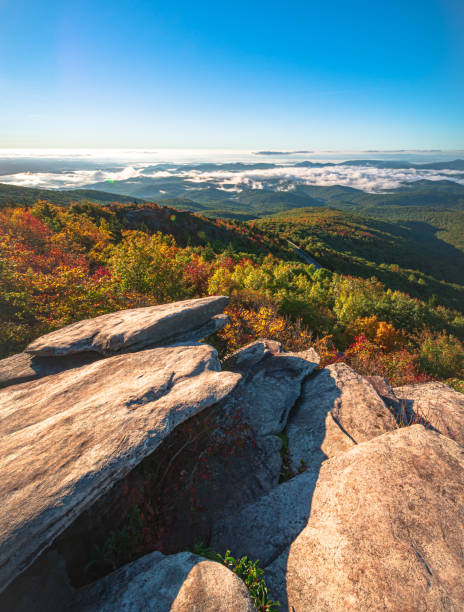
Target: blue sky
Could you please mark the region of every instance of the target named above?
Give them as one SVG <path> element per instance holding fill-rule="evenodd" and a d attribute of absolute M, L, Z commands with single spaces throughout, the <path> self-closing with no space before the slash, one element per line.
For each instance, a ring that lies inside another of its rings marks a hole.
<path fill-rule="evenodd" d="M 464 2 L 460 0 L 346 0 L 290 2 L 234 1 L 230 2 L 79 0 L 59 1 L 0 0 L 0 147 L 169 147 L 319 149 L 464 148 Z"/>

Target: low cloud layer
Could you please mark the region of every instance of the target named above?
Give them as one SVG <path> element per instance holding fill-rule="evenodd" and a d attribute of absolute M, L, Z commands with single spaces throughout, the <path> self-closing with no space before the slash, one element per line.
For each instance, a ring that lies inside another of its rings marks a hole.
<path fill-rule="evenodd" d="M 319 185 L 324 186 L 341 185 L 363 190 L 369 192 L 376 192 L 398 188 L 403 184 L 423 179 L 432 180 L 451 180 L 464 184 L 463 172 L 451 170 L 435 171 L 431 170 L 405 169 L 385 169 L 373 167 L 345 166 L 339 165 L 311 168 L 285 166 L 262 170 L 248 170 L 236 172 L 221 171 L 190 173 L 189 180 L 200 183 L 205 182 L 212 182 L 223 188 L 239 190 L 245 187 L 255 189 L 269 187 L 280 188 L 288 190 L 289 185 Z"/>
<path fill-rule="evenodd" d="M 155 185 L 161 179 L 179 179 L 188 188 L 200 188 L 206 183 L 228 192 L 238 192 L 244 189 L 257 189 L 290 190 L 299 185 L 317 185 L 324 186 L 341 185 L 372 192 L 388 191 L 400 187 L 404 184 L 423 179 L 432 180 L 451 180 L 464 185 L 464 175 L 462 171 L 448 169 L 436 170 L 415 168 L 409 169 L 391 169 L 372 166 L 329 165 L 321 167 L 300 167 L 284 164 L 272 168 L 236 170 L 223 169 L 219 163 L 216 169 L 210 165 L 207 171 L 190 165 L 178 163 L 167 168 L 158 162 L 158 166 L 146 163 L 128 164 L 117 169 L 106 170 L 100 167 L 93 170 L 62 170 L 54 172 L 20 172 L 0 176 L 0 182 L 29 187 L 68 189 L 88 187 L 104 183 L 136 184 L 143 181 L 145 186 L 152 180 Z"/>

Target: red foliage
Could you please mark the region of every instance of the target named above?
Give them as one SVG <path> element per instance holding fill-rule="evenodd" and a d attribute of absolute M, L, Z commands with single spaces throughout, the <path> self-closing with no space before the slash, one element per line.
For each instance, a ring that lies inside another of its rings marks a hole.
<path fill-rule="evenodd" d="M 210 263 L 204 261 L 197 257 L 185 265 L 183 273 L 183 281 L 189 286 L 193 288 L 194 295 L 197 296 L 205 295 L 207 293 L 209 277 L 210 277 L 212 267 Z"/>

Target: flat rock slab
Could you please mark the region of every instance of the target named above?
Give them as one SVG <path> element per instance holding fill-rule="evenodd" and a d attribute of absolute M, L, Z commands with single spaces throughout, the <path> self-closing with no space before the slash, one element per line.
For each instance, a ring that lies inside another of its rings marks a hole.
<path fill-rule="evenodd" d="M 395 418 L 370 383 L 344 363 L 335 363 L 318 372 L 304 383 L 300 399 L 290 418 L 286 432 L 288 437 L 288 452 L 292 469 L 296 471 L 303 465 L 313 470 L 319 468 L 322 461 L 348 450 L 355 445 L 395 429 L 397 425 Z"/>
<path fill-rule="evenodd" d="M 464 394 L 458 392 L 442 383 L 435 382 L 411 385 L 393 388 L 396 396 L 405 403 L 404 410 L 414 418 L 422 418 L 428 425 L 464 446 Z"/>
<path fill-rule="evenodd" d="M 414 425 L 377 437 L 323 463 L 315 487 L 307 486 L 303 475 L 294 479 L 301 482 L 300 497 L 307 496 L 308 514 L 306 526 L 294 540 L 265 570 L 267 582 L 274 597 L 282 602 L 283 608 L 301 612 L 313 611 L 405 610 L 456 611 L 464 609 L 464 452 L 460 445 L 436 432 Z"/>
<path fill-rule="evenodd" d="M 0 388 L 37 379 L 87 364 L 106 357 L 98 352 L 87 351 L 79 353 L 73 353 L 65 355 L 44 357 L 25 352 L 0 360 Z M 229 321 L 228 315 L 223 314 L 214 316 L 206 323 L 190 331 L 183 333 L 181 344 L 189 344 L 205 338 L 223 328 Z"/>
<path fill-rule="evenodd" d="M 232 612 L 252 612 L 256 609 L 245 585 L 241 579 L 222 564 L 204 559 L 188 552 L 165 556 L 158 552 L 154 552 L 126 566 L 78 592 L 69 612 Z"/>
<path fill-rule="evenodd" d="M 221 295 L 135 309 L 123 310 L 91 319 L 83 320 L 40 337 L 27 346 L 26 353 L 43 356 L 59 356 L 90 351 L 105 355 L 109 355 L 128 350 L 136 350 L 161 343 L 171 344 L 177 340 L 186 340 L 185 335 L 208 323 L 212 317 L 221 313 L 228 302 L 228 298 Z"/>
<path fill-rule="evenodd" d="M 240 380 L 240 374 L 221 371 L 216 350 L 206 345 L 160 348 L 110 357 L 82 367 L 0 390 L 0 592 L 19 573 L 31 564 L 73 520 L 156 448 L 178 424 L 228 395 Z"/>

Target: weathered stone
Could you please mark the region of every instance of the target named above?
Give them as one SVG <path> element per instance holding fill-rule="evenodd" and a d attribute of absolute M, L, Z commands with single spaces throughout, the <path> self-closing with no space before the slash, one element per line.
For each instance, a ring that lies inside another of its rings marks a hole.
<path fill-rule="evenodd" d="M 239 452 L 234 457 L 208 456 L 208 462 L 215 475 L 215 489 L 204 495 L 208 502 L 208 514 L 211 524 L 221 516 L 252 502 L 278 484 L 282 462 L 281 453 L 282 441 L 277 435 L 284 429 L 289 412 L 299 396 L 302 382 L 318 365 L 319 357 L 313 349 L 299 353 L 288 353 L 282 352 L 280 343 L 268 340 L 260 340 L 249 345 L 231 355 L 224 363 L 224 367 L 242 374 L 241 381 L 227 399 L 222 414 L 224 429 L 235 428 L 235 423 L 229 420 L 231 414 L 238 414 L 240 423 L 249 429 L 242 438 Z"/>
<path fill-rule="evenodd" d="M 280 342 L 264 339 L 254 342 L 242 348 L 237 350 L 228 356 L 223 362 L 224 369 L 235 371 L 245 371 L 252 367 L 261 361 L 265 355 L 277 355 L 283 353 Z"/>
<path fill-rule="evenodd" d="M 238 438 L 238 450 L 232 454 L 228 453 L 224 455 L 221 445 L 216 452 L 207 454 L 207 462 L 209 473 L 214 475 L 211 480 L 207 480 L 196 487 L 196 495 L 199 502 L 204 508 L 202 515 L 207 519 L 208 527 L 208 532 L 204 534 L 203 540 L 207 542 L 211 534 L 211 525 L 222 517 L 250 503 L 277 486 L 281 469 L 281 441 L 279 437 L 272 435 L 255 438 L 245 433 Z M 233 430 L 230 435 L 235 436 Z"/>
<path fill-rule="evenodd" d="M 393 409 L 395 413 L 399 406 L 399 400 L 395 394 L 393 389 L 386 379 L 381 376 L 369 375 L 364 378 L 373 386 L 375 390 L 389 408 Z"/>
<path fill-rule="evenodd" d="M 262 431 L 259 410 L 266 410 L 275 420 L 273 427 L 277 431 L 284 427 L 286 416 L 297 396 L 305 373 L 314 369 L 317 356 L 311 351 L 308 355 L 314 359 L 310 362 L 299 356 L 280 352 L 280 344 L 272 341 L 259 341 L 238 352 L 224 362 L 224 366 L 244 373 L 244 384 L 240 383 L 218 408 L 208 414 L 208 421 L 213 422 L 219 427 L 213 427 L 207 442 L 209 448 L 198 459 L 197 466 L 208 465 L 205 479 L 195 483 L 195 493 L 197 504 L 203 508 L 201 515 L 203 520 L 200 524 L 191 510 L 191 504 L 183 505 L 175 511 L 181 515 L 176 533 L 189 547 L 196 543 L 188 540 L 193 532 L 201 541 L 208 541 L 211 533 L 211 526 L 224 515 L 243 507 L 269 491 L 278 484 L 282 461 L 280 452 L 283 441 L 276 435 L 270 434 L 260 435 L 256 433 Z M 255 375 L 264 379 L 266 396 L 259 397 L 259 405 L 256 400 L 259 389 Z M 282 369 L 273 366 L 273 360 L 278 360 Z M 250 394 L 248 384 L 252 387 Z"/>
<path fill-rule="evenodd" d="M 0 388 L 37 379 L 87 364 L 103 358 L 104 355 L 94 352 L 85 352 L 59 356 L 43 357 L 25 352 L 0 360 Z M 187 332 L 182 335 L 182 341 L 178 344 L 190 344 L 208 337 L 223 328 L 229 321 L 228 315 L 221 314 L 212 317 L 208 322 L 192 331 Z"/>
<path fill-rule="evenodd" d="M 413 420 L 422 420 L 437 431 L 463 445 L 464 445 L 464 394 L 458 392 L 442 383 L 436 382 L 427 383 L 404 386 L 394 388 L 395 395 L 404 402 L 404 410 L 408 419 Z"/>
<path fill-rule="evenodd" d="M 24 352 L 4 359 L 0 360 L 0 388 L 33 380 L 91 363 L 103 357 L 95 352 L 88 352 L 58 357 L 38 357 Z"/>
<path fill-rule="evenodd" d="M 252 612 L 256 609 L 243 581 L 235 574 L 220 563 L 206 560 L 190 553 L 181 553 L 166 557 L 158 552 L 154 552 L 124 567 L 93 584 L 80 590 L 69 612 L 217 612 Z"/>
<path fill-rule="evenodd" d="M 149 346 L 171 344 L 178 341 L 185 341 L 190 333 L 208 323 L 212 317 L 221 313 L 228 302 L 228 298 L 220 296 L 208 297 L 155 306 L 120 311 L 81 321 L 47 334 L 33 341 L 26 349 L 27 353 L 43 356 L 58 356 L 90 351 L 108 355 L 123 351 L 136 350 Z"/>
<path fill-rule="evenodd" d="M 80 514 L 157 447 L 178 424 L 228 395 L 237 384 L 240 374 L 221 372 L 217 352 L 207 345 L 160 348 L 116 356 L 38 380 L 0 390 L 0 590 L 31 563 Z"/>
<path fill-rule="evenodd" d="M 322 461 L 350 449 L 355 444 L 363 442 L 396 428 L 398 423 L 370 383 L 344 363 L 335 363 L 318 372 L 304 383 L 300 399 L 290 418 L 286 432 L 288 437 L 288 450 L 291 467 L 295 472 L 302 463 L 311 469 L 318 469 Z"/>
<path fill-rule="evenodd" d="M 180 344 L 190 344 L 204 339 L 222 329 L 229 323 L 229 317 L 225 314 L 220 314 L 214 316 L 204 324 L 192 330 L 177 335 L 170 344 L 173 345 L 177 343 Z"/>
<path fill-rule="evenodd" d="M 242 381 L 233 394 L 233 399 L 241 408 L 242 417 L 253 429 L 258 436 L 281 433 L 285 426 L 289 412 L 299 396 L 302 382 L 305 378 L 315 370 L 320 362 L 320 357 L 313 348 L 297 353 L 286 353 L 281 351 L 280 344 L 272 341 L 262 340 L 253 343 L 236 352 L 226 361 L 225 366 L 243 374 Z"/>
<path fill-rule="evenodd" d="M 301 482 L 299 496 L 307 496 L 308 519 L 305 527 L 292 543 L 266 568 L 266 577 L 273 596 L 283 602 L 283 608 L 297 612 L 363 610 L 414 610 L 447 611 L 464 609 L 464 454 L 463 447 L 446 437 L 416 425 L 382 435 L 333 458 L 322 465 L 315 489 L 305 482 L 306 474 L 295 478 L 296 483 Z"/>
<path fill-rule="evenodd" d="M 211 547 L 215 550 L 222 552 L 230 549 L 234 555 L 239 556 L 247 555 L 252 559 L 259 559 L 263 567 L 270 564 L 297 536 L 307 524 L 311 506 L 311 494 L 316 484 L 319 474 L 318 470 L 310 470 L 278 486 L 256 500 L 237 511 L 231 511 L 225 516 L 220 518 L 214 523 L 211 536 Z"/>

